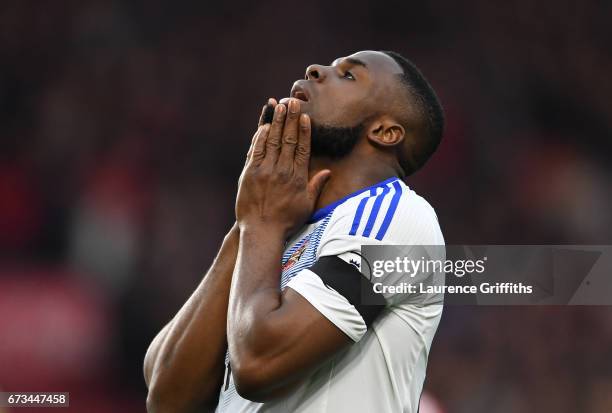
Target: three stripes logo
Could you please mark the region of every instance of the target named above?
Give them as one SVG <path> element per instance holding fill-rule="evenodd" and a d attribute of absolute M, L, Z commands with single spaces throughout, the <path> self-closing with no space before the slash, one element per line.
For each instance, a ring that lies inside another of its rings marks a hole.
<path fill-rule="evenodd" d="M 370 237 L 385 197 L 393 190 L 393 194 L 387 210 L 384 214 L 384 217 L 379 229 L 376 233 L 375 239 L 382 240 L 388 229 L 397 207 L 402 194 L 402 188 L 399 181 L 392 182 L 392 188 L 388 185 L 383 186 L 382 192 L 376 194 L 379 187 L 370 189 L 370 195 L 361 199 L 353 220 L 349 235 L 357 235 L 358 230 L 362 221 L 363 216 L 366 205 L 370 199 L 374 198 L 372 209 L 363 229 L 362 237 Z"/>

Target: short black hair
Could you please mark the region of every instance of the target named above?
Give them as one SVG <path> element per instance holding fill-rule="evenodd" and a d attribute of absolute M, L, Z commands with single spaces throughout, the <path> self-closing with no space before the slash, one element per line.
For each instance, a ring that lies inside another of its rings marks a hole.
<path fill-rule="evenodd" d="M 406 175 L 410 175 L 422 167 L 435 151 L 439 145 L 443 136 L 444 126 L 444 112 L 441 104 L 433 88 L 415 64 L 397 52 L 391 51 L 380 51 L 393 59 L 402 68 L 403 73 L 400 77 L 401 82 L 405 85 L 409 94 L 413 99 L 412 103 L 416 105 L 417 110 L 422 114 L 426 129 L 422 135 L 424 139 L 413 146 L 410 154 L 400 163 Z"/>

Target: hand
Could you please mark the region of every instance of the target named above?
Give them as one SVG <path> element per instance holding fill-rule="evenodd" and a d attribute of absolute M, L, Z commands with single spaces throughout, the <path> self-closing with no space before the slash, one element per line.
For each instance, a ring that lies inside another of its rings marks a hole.
<path fill-rule="evenodd" d="M 264 226 L 268 230 L 279 230 L 286 239 L 304 224 L 312 213 L 318 197 L 330 174 L 329 170 L 322 170 L 308 180 L 309 169 L 311 136 L 310 118 L 305 114 L 300 114 L 299 100 L 291 98 L 287 107 L 282 104 L 276 104 L 272 124 L 260 124 L 253 140 L 247 158 L 247 163 L 240 178 L 236 209 L 237 222 L 241 230 L 254 226 Z"/>
<path fill-rule="evenodd" d="M 260 133 L 263 126 L 268 123 L 272 122 L 274 113 L 274 109 L 277 105 L 277 101 L 273 98 L 269 98 L 267 104 L 263 106 L 259 119 L 258 124 L 258 128 L 253 136 L 251 143 L 246 156 L 246 161 L 238 181 L 238 188 L 240 188 L 242 181 L 246 171 L 249 166 L 249 162 L 251 158 L 254 147 L 255 142 Z M 238 223 L 236 220 L 235 226 L 239 231 Z"/>

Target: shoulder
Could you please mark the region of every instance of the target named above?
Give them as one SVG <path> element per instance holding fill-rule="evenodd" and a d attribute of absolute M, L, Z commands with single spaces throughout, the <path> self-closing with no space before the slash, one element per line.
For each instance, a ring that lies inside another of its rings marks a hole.
<path fill-rule="evenodd" d="M 366 243 L 403 244 L 437 245 L 445 243 L 443 237 L 435 211 L 429 203 L 398 178 L 381 186 L 374 188 L 348 200 L 337 207 L 331 215 L 325 231 L 324 238 L 333 238 L 340 237 Z"/>

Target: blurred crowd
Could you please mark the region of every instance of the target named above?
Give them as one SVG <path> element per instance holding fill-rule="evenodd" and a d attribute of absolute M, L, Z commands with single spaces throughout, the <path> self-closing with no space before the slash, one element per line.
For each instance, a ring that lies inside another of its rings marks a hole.
<path fill-rule="evenodd" d="M 427 166 L 406 182 L 434 205 L 448 244 L 609 244 L 612 240 L 611 132 L 612 56 L 609 51 L 611 4 L 597 1 L 470 1 L 311 2 L 303 4 L 263 2 L 191 2 L 74 0 L 46 3 L 29 0 L 10 0 L 0 4 L 0 332 L 0 389 L 70 391 L 73 411 L 104 412 L 144 411 L 143 356 L 149 341 L 185 301 L 205 271 L 232 222 L 237 179 L 262 104 L 269 97 L 284 97 L 309 63 L 328 63 L 361 49 L 396 50 L 414 61 L 432 82 L 446 108 L 447 126 L 443 144 Z M 431 412 L 612 412 L 612 310 L 606 307 L 447 307 L 432 349 L 426 387 Z"/>

